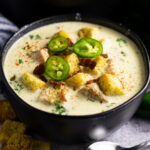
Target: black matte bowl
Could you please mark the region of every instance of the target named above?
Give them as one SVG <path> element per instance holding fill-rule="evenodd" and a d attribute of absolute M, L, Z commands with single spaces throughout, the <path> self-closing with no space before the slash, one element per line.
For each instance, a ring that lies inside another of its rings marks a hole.
<path fill-rule="evenodd" d="M 94 140 L 99 140 L 104 138 L 119 128 L 120 126 L 131 118 L 137 109 L 141 102 L 143 95 L 148 87 L 150 75 L 149 68 L 149 57 L 146 49 L 144 45 L 137 35 L 135 35 L 132 31 L 114 23 L 110 21 L 100 18 L 91 17 L 86 15 L 81 16 L 73 14 L 71 15 L 67 15 L 52 17 L 40 20 L 25 26 L 18 31 L 17 33 L 12 36 L 5 46 L 1 53 L 0 74 L 4 87 L 5 93 L 8 99 L 11 103 L 16 112 L 18 117 L 26 124 L 37 132 L 45 137 L 50 140 L 58 141 L 68 143 L 73 143 L 89 141 Z M 123 34 L 129 38 L 136 43 L 139 48 L 144 60 L 146 73 L 146 80 L 144 85 L 142 89 L 133 97 L 121 105 L 111 110 L 105 112 L 92 115 L 80 116 L 63 116 L 45 112 L 37 109 L 25 103 L 22 99 L 18 97 L 9 85 L 5 77 L 3 69 L 3 64 L 7 53 L 12 44 L 21 37 L 28 32 L 36 28 L 49 24 L 63 21 L 81 21 L 93 23 L 105 26 L 113 29 Z"/>

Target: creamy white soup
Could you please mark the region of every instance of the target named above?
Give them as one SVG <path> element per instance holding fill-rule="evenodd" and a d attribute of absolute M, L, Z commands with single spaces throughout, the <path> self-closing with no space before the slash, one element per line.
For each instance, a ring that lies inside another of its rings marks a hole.
<path fill-rule="evenodd" d="M 145 82 L 145 73 L 143 60 L 140 51 L 133 41 L 116 31 L 99 25 L 83 22 L 62 22 L 48 25 L 38 28 L 26 34 L 14 43 L 9 50 L 4 63 L 4 71 L 8 82 L 17 95 L 22 98 L 23 101 L 36 108 L 48 112 L 63 115 L 85 115 L 94 114 L 106 111 L 118 106 L 133 97 L 143 86 Z M 51 59 L 59 56 L 60 60 Z M 60 37 L 64 39 L 59 41 Z M 51 40 L 51 46 L 49 43 Z M 64 65 L 61 64 L 63 61 Z"/>

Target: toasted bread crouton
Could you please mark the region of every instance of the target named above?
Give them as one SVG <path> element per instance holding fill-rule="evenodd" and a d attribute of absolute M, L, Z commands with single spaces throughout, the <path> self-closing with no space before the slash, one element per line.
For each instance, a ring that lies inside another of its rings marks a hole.
<path fill-rule="evenodd" d="M 67 55 L 66 58 L 65 58 L 68 63 L 70 67 L 70 71 L 69 75 L 71 75 L 79 71 L 80 69 L 78 56 L 74 53 Z"/>
<path fill-rule="evenodd" d="M 53 35 L 55 36 L 52 37 L 62 36 L 66 38 L 67 38 L 71 39 L 69 35 L 66 31 L 62 30 L 60 31 Z"/>
<path fill-rule="evenodd" d="M 2 127 L 0 131 L 0 141 L 3 145 L 4 144 L 8 141 L 9 137 L 15 133 L 22 134 L 25 132 L 26 128 L 24 124 L 20 122 L 7 120 L 2 124 Z"/>
<path fill-rule="evenodd" d="M 93 30 L 93 28 L 90 28 L 86 27 L 81 29 L 80 29 L 78 33 L 79 38 L 88 37 L 92 38 Z"/>
<path fill-rule="evenodd" d="M 97 56 L 94 60 L 96 61 L 96 65 L 93 70 L 90 71 L 93 73 L 93 74 L 98 75 L 103 72 L 104 69 L 107 63 L 105 58 L 101 56 Z"/>
<path fill-rule="evenodd" d="M 16 115 L 11 105 L 8 101 L 4 100 L 0 100 L 0 122 L 2 122 L 6 120 L 12 120 L 16 119 Z"/>
<path fill-rule="evenodd" d="M 73 86 L 75 88 L 77 88 L 85 84 L 86 84 L 87 81 L 91 79 L 91 76 L 89 74 L 85 73 L 81 73 L 83 72 L 79 73 L 78 73 L 73 76 L 70 78 L 66 80 L 67 84 Z"/>
<path fill-rule="evenodd" d="M 84 27 L 86 28 L 81 28 L 78 33 L 79 39 L 86 37 L 97 39 L 99 35 L 98 29 L 96 28 L 92 28 Z"/>
<path fill-rule="evenodd" d="M 8 150 L 32 150 L 33 144 L 33 140 L 30 136 L 22 134 L 15 133 L 8 139 L 5 149 Z"/>
<path fill-rule="evenodd" d="M 35 60 L 40 62 L 41 63 L 45 63 L 49 56 L 50 56 L 48 52 L 48 49 L 47 48 L 43 48 L 39 50 L 34 52 L 31 54 L 31 58 L 33 58 Z"/>
<path fill-rule="evenodd" d="M 39 100 L 47 102 L 51 104 L 53 104 L 55 100 L 60 101 L 58 102 L 63 102 L 67 101 L 67 93 L 68 89 L 64 86 L 62 85 L 58 86 L 54 86 L 51 85 L 47 86 L 46 86 L 42 89 L 40 94 L 38 98 Z"/>
<path fill-rule="evenodd" d="M 113 96 L 114 94 L 114 96 L 117 95 L 123 95 L 125 94 L 123 88 L 122 84 L 121 83 L 118 78 L 117 79 L 114 75 L 108 74 L 103 74 L 99 79 L 98 81 L 100 88 L 103 92 L 105 95 Z"/>
<path fill-rule="evenodd" d="M 26 86 L 33 91 L 35 91 L 40 88 L 41 88 L 47 84 L 40 79 L 34 75 L 30 73 L 26 72 L 25 72 L 21 78 L 22 83 Z"/>
<path fill-rule="evenodd" d="M 97 83 L 90 83 L 92 84 L 88 84 L 84 86 L 84 87 L 79 90 L 79 94 L 80 93 L 85 96 L 91 99 L 105 102 L 108 102 L 108 100 L 101 90 L 100 89 Z"/>
<path fill-rule="evenodd" d="M 42 141 L 36 140 L 34 140 L 33 145 L 33 149 L 31 150 L 50 150 L 50 143 Z"/>

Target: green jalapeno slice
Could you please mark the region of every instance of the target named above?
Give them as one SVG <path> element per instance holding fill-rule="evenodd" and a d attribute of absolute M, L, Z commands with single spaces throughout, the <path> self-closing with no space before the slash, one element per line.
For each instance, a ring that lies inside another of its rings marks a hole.
<path fill-rule="evenodd" d="M 69 43 L 68 39 L 62 36 L 58 36 L 56 37 L 49 41 L 51 42 L 48 43 L 48 48 L 50 53 L 51 52 L 55 54 L 60 53 L 64 51 L 68 48 L 69 44 Z"/>
<path fill-rule="evenodd" d="M 55 55 L 51 56 L 47 59 L 45 67 L 45 72 L 51 79 L 56 81 L 60 81 L 64 80 L 68 77 L 70 69 L 68 62 L 63 58 L 60 56 L 53 56 Z"/>
<path fill-rule="evenodd" d="M 102 55 L 103 48 L 102 44 L 98 41 L 94 39 L 86 37 L 83 38 L 76 42 L 74 46 L 73 47 L 74 54 L 75 52 L 79 57 L 92 58 L 100 55 L 101 53 Z"/>

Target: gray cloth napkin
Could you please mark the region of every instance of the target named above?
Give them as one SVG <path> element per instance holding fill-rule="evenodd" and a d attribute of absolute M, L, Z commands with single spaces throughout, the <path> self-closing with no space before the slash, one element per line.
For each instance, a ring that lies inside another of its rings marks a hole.
<path fill-rule="evenodd" d="M 150 119 L 148 120 L 140 118 L 134 117 L 131 120 L 125 124 L 117 131 L 106 139 L 106 140 L 115 142 L 127 147 L 132 146 L 136 144 L 140 143 L 146 140 L 150 140 Z M 14 24 L 0 14 L 0 50 L 1 50 L 4 44 L 12 34 L 16 32 L 19 29 Z M 88 144 L 78 145 L 68 145 L 52 143 L 52 150 L 82 150 L 86 148 Z M 3 98 L 3 94 L 1 92 L 0 95 L 0 99 Z"/>

